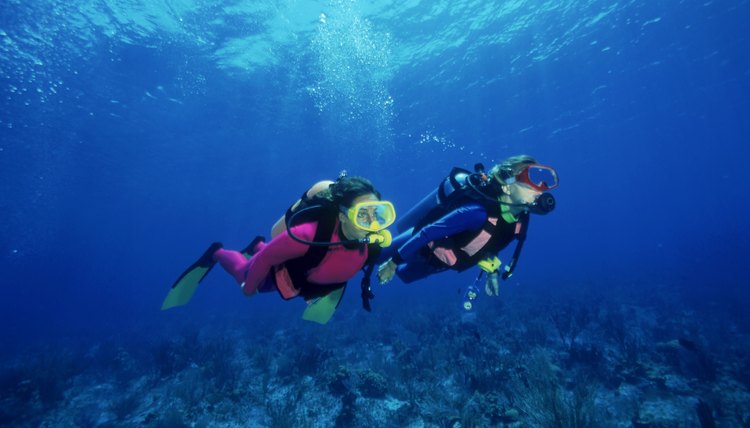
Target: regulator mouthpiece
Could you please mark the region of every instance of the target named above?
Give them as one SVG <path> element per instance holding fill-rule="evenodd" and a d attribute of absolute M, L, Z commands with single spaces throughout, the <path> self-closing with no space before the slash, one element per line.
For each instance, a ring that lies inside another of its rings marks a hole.
<path fill-rule="evenodd" d="M 554 210 L 556 203 L 555 198 L 549 193 L 542 193 L 534 202 L 533 204 L 529 205 L 529 212 L 533 214 L 545 215 L 549 213 Z"/>
<path fill-rule="evenodd" d="M 383 248 L 391 245 L 392 241 L 392 235 L 389 231 L 384 229 L 377 232 L 372 233 L 368 235 L 365 239 L 367 244 L 376 244 Z"/>

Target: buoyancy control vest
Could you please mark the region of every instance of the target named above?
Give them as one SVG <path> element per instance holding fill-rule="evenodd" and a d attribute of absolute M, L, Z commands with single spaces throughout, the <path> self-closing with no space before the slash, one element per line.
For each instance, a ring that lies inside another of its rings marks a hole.
<path fill-rule="evenodd" d="M 347 282 L 328 284 L 311 283 L 307 278 L 309 272 L 321 264 L 329 250 L 330 246 L 322 246 L 310 245 L 303 256 L 288 261 L 284 263 L 294 288 L 299 292 L 291 295 L 282 293 L 283 299 L 289 299 L 299 295 L 307 300 L 321 297 L 346 286 Z M 337 225 L 338 207 L 306 196 L 308 192 L 304 192 L 297 207 L 290 207 L 285 215 L 288 224 L 294 226 L 309 222 L 318 222 L 313 242 L 329 242 L 333 240 Z M 381 250 L 381 246 L 374 244 L 358 244 L 363 251 L 365 246 L 367 247 L 367 258 L 362 268 L 365 273 L 362 282 L 362 291 L 363 307 L 370 312 L 369 300 L 374 297 L 370 288 L 370 276 Z M 319 207 L 294 216 L 302 210 L 315 206 Z"/>
<path fill-rule="evenodd" d="M 461 272 L 475 266 L 482 260 L 493 257 L 515 239 L 517 222 L 508 223 L 501 216 L 499 207 L 494 207 L 487 212 L 488 218 L 479 230 L 467 230 L 454 235 L 433 241 L 429 245 L 430 257 L 435 257 L 451 269 Z"/>

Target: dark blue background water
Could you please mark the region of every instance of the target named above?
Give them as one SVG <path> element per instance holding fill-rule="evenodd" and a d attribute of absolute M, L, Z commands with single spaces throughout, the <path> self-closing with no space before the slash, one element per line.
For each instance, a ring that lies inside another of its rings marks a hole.
<path fill-rule="evenodd" d="M 22 344 L 142 333 L 213 319 L 247 323 L 262 315 L 285 327 L 301 322 L 302 301 L 284 302 L 273 294 L 245 300 L 229 277 L 218 270 L 207 278 L 188 307 L 160 313 L 159 306 L 175 277 L 215 239 L 240 249 L 256 234 L 264 234 L 297 196 L 316 180 L 336 177 L 341 169 L 370 178 L 403 214 L 454 166 L 490 165 L 510 155 L 528 153 L 559 170 L 558 209 L 548 217 L 534 218 L 519 269 L 507 287 L 532 287 L 536 290 L 627 287 L 647 298 L 652 289 L 667 287 L 699 303 L 744 305 L 750 235 L 745 215 L 750 102 L 750 68 L 747 1 L 679 2 L 421 2 L 382 4 L 340 1 L 259 5 L 223 2 L 216 4 L 114 5 L 99 1 L 69 7 L 66 3 L 5 1 L 0 14 L 0 273 L 0 348 L 9 353 Z M 422 301 L 457 311 L 455 290 L 472 280 L 472 274 L 445 274 L 408 287 L 401 284 L 376 289 L 375 311 L 405 311 Z M 345 329 L 352 312 L 361 311 L 354 286 L 332 324 Z"/>

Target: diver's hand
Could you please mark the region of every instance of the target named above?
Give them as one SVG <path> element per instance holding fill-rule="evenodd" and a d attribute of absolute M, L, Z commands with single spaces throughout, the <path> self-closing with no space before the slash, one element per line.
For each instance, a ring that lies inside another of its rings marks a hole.
<path fill-rule="evenodd" d="M 485 291 L 488 296 L 499 296 L 499 289 L 498 272 L 492 272 L 488 274 L 486 283 L 485 284 Z"/>
<path fill-rule="evenodd" d="M 390 259 L 382 264 L 378 267 L 378 275 L 379 281 L 381 285 L 385 284 L 391 281 L 395 274 L 397 268 L 397 264 Z"/>

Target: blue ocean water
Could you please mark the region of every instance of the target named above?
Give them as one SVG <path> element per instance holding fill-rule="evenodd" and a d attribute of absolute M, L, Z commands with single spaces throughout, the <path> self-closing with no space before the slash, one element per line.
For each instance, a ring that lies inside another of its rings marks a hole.
<path fill-rule="evenodd" d="M 750 244 L 744 183 L 750 133 L 750 40 L 746 29 L 750 8 L 747 1 L 376 1 L 97 1 L 71 2 L 5 0 L 0 13 L 0 319 L 0 356 L 5 363 L 0 422 L 18 425 L 76 420 L 78 425 L 168 424 L 142 403 L 122 412 L 79 405 L 87 397 L 76 384 L 110 385 L 111 398 L 156 389 L 135 383 L 154 369 L 138 355 L 155 355 L 178 337 L 224 337 L 289 358 L 299 352 L 292 344 L 322 344 L 331 351 L 320 363 L 327 373 L 347 361 L 354 373 L 367 358 L 352 350 L 362 345 L 390 349 L 364 365 L 390 379 L 386 399 L 412 404 L 367 417 L 362 400 L 373 400 L 362 387 L 335 399 L 337 424 L 450 426 L 475 424 L 545 426 L 506 394 L 498 415 L 473 414 L 467 405 L 500 390 L 477 382 L 446 381 L 436 362 L 482 367 L 487 349 L 512 351 L 519 361 L 540 361 L 540 351 L 569 375 L 586 371 L 569 357 L 578 346 L 608 355 L 600 365 L 621 382 L 597 387 L 599 402 L 628 385 L 642 392 L 633 417 L 617 407 L 597 420 L 685 426 L 709 426 L 696 403 L 708 403 L 720 426 L 750 424 L 749 380 L 740 375 L 748 366 L 747 266 Z M 188 306 L 164 312 L 158 309 L 173 280 L 214 240 L 241 249 L 257 234 L 268 234 L 272 224 L 314 181 L 335 178 L 341 170 L 369 178 L 402 214 L 434 188 L 453 166 L 490 165 L 522 152 L 558 169 L 557 209 L 549 216 L 533 218 L 520 264 L 498 299 L 480 298 L 475 320 L 465 320 L 459 293 L 477 273 L 445 273 L 409 286 L 397 282 L 375 289 L 374 313 L 361 310 L 356 277 L 334 319 L 322 328 L 299 319 L 305 303 L 268 294 L 245 299 L 227 274 L 212 271 Z M 643 349 L 640 374 L 616 372 L 604 312 L 624 315 Z M 596 314 L 578 338 L 555 333 L 553 313 L 564 304 Z M 690 356 L 659 353 L 678 338 L 699 346 L 719 375 L 702 377 L 690 368 Z M 178 418 L 180 423 L 227 426 L 236 414 L 218 397 L 213 408 Z M 648 413 L 650 386 L 690 411 L 672 419 Z M 50 399 L 23 369 L 23 362 L 62 381 Z M 283 392 L 320 372 L 280 374 L 267 371 Z M 396 342 L 432 352 L 434 358 L 403 361 Z M 416 384 L 409 393 L 399 388 L 397 366 L 411 365 Z M 424 398 L 420 408 L 410 396 L 428 385 L 439 385 L 448 397 Z M 48 356 L 65 354 L 94 368 L 58 369 Z M 187 382 L 190 363 L 150 376 Z M 512 334 L 535 326 L 550 337 L 537 343 Z M 261 400 L 254 420 L 256 425 L 274 425 Z M 216 349 L 203 349 L 189 361 L 202 368 Z M 468 322 L 482 339 L 473 345 L 462 338 Z M 91 373 L 116 372 L 119 381 L 111 384 Z M 731 384 L 734 400 L 717 393 Z M 428 402 L 455 412 L 428 411 Z M 642 374 L 658 366 L 662 377 Z"/>

